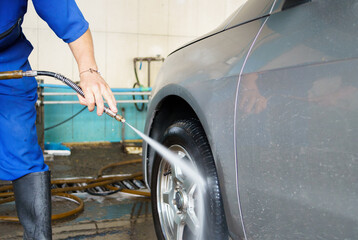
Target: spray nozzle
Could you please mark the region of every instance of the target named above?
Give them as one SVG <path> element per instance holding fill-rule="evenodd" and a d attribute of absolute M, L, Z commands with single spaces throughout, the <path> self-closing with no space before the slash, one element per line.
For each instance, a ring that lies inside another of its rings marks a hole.
<path fill-rule="evenodd" d="M 122 116 L 117 114 L 115 117 L 116 120 L 121 122 L 123 123 L 127 122 L 126 121 Z"/>
<path fill-rule="evenodd" d="M 109 108 L 105 107 L 104 110 L 105 113 L 118 121 L 122 122 L 123 124 L 125 121 L 125 119 L 120 115 L 115 113 L 111 110 Z"/>

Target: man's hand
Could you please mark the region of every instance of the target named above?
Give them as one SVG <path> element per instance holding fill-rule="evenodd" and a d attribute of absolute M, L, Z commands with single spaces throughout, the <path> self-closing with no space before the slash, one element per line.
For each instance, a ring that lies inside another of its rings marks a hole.
<path fill-rule="evenodd" d="M 85 94 L 85 98 L 79 95 L 80 104 L 88 106 L 89 111 L 93 111 L 96 104 L 97 106 L 97 115 L 102 115 L 104 107 L 103 97 L 107 102 L 111 110 L 116 113 L 117 111 L 116 105 L 116 101 L 112 92 L 110 88 L 103 78 L 96 72 L 87 71 L 81 73 L 80 78 L 81 76 L 80 86 Z"/>
<path fill-rule="evenodd" d="M 91 34 L 89 28 L 83 35 L 73 42 L 69 43 L 70 48 L 77 62 L 80 75 L 80 85 L 85 95 L 85 99 L 79 95 L 80 104 L 88 106 L 89 111 L 93 111 L 96 104 L 97 108 L 97 113 L 99 116 L 103 114 L 104 107 L 104 103 L 103 98 L 106 100 L 110 108 L 113 112 L 117 113 L 116 102 L 113 94 L 107 83 L 105 81 L 100 75 L 97 71 L 98 70 L 95 59 L 92 38 Z"/>

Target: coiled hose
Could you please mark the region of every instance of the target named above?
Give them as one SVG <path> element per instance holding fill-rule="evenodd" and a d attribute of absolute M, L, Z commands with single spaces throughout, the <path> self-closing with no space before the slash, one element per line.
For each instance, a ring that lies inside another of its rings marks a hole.
<path fill-rule="evenodd" d="M 76 186 L 60 188 L 51 189 L 52 196 L 57 196 L 65 199 L 71 201 L 75 201 L 78 205 L 76 208 L 64 213 L 56 214 L 52 215 L 52 220 L 60 220 L 79 213 L 83 211 L 84 207 L 84 203 L 83 200 L 76 196 L 68 193 L 68 192 L 86 190 L 97 187 L 102 186 L 112 191 L 110 193 L 121 192 L 143 196 L 150 197 L 150 193 L 138 190 L 122 189 L 109 185 L 111 184 L 126 180 L 130 180 L 134 179 L 138 180 L 142 180 L 143 178 L 142 172 L 134 173 L 127 176 L 115 177 L 103 177 L 102 175 L 104 170 L 110 168 L 117 166 L 121 166 L 130 164 L 139 163 L 143 160 L 137 159 L 110 164 L 100 169 L 98 173 L 96 178 L 92 179 L 82 178 L 84 179 L 59 180 L 55 180 L 51 181 L 51 185 L 62 184 L 80 184 L 84 186 Z M 11 202 L 15 200 L 14 193 L 10 190 L 14 190 L 12 185 L 8 185 L 6 186 L 0 187 L 0 204 Z M 9 216 L 0 216 L 0 221 L 15 222 L 19 222 L 19 219 L 17 217 Z M 109 195 L 107 193 L 101 195 Z"/>
<path fill-rule="evenodd" d="M 133 88 L 137 87 L 138 86 L 140 88 L 144 86 L 140 83 L 137 71 L 136 62 L 134 62 L 134 70 L 136 81 L 133 86 Z M 143 102 L 140 108 L 136 102 L 134 104 L 136 109 L 138 110 L 136 111 L 142 112 L 144 109 L 145 105 Z M 132 96 L 133 100 L 137 100 L 136 99 L 135 95 Z M 144 100 L 144 96 L 142 95 L 141 94 L 141 99 Z"/>

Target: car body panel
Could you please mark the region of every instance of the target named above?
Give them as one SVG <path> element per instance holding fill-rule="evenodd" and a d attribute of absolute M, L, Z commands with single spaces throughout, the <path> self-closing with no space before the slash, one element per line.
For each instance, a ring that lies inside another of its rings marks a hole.
<path fill-rule="evenodd" d="M 254 45 L 241 77 L 237 103 L 239 107 L 236 118 L 236 127 L 235 134 L 237 145 L 238 168 L 240 200 L 247 239 L 356 239 L 358 235 L 358 164 L 358 80 L 358 48 L 357 1 L 349 1 L 317 0 L 272 14 L 269 18 Z M 255 96 L 255 104 L 262 100 L 266 102 L 266 107 L 248 109 L 242 101 L 252 92 L 253 86 L 257 86 L 259 94 Z"/>
<path fill-rule="evenodd" d="M 155 116 L 163 101 L 169 96 L 177 96 L 185 100 L 195 112 L 203 127 L 208 138 L 214 157 L 224 199 L 225 212 L 230 213 L 226 215 L 231 235 L 238 238 L 243 236 L 238 199 L 236 179 L 236 164 L 234 154 L 235 147 L 233 143 L 234 101 L 240 72 L 249 49 L 265 19 L 260 19 L 238 27 L 231 29 L 198 42 L 183 49 L 169 56 L 162 67 L 153 90 L 153 97 L 149 105 L 145 131 L 152 137 L 156 138 L 151 127 Z M 149 186 L 151 177 L 150 175 L 153 156 L 149 154 L 148 146 L 144 145 L 144 154 L 149 162 L 144 163 L 146 176 Z M 175 105 L 172 110 L 175 111 Z"/>
<path fill-rule="evenodd" d="M 295 1 L 290 0 L 294 7 L 282 10 L 288 0 L 278 0 L 262 8 L 261 14 L 251 14 L 259 18 L 250 17 L 243 25 L 238 15 L 225 23 L 226 29 L 217 30 L 171 54 L 164 63 L 152 92 L 153 96 L 149 105 L 145 133 L 160 141 L 160 135 L 156 131 L 155 121 L 167 99 L 174 96 L 185 101 L 202 124 L 209 141 L 214 156 L 220 183 L 229 231 L 233 239 L 289 239 L 355 239 L 358 234 L 358 189 L 356 185 L 358 166 L 358 86 L 356 78 L 358 74 L 358 56 L 357 1 L 344 0 L 338 1 L 330 0 L 296 1 L 303 4 L 295 6 Z M 153 152 L 144 142 L 143 149 L 145 182 L 150 186 Z M 166 117 L 172 122 L 176 107 L 174 103 Z M 254 0 L 250 4 L 264 4 Z"/>

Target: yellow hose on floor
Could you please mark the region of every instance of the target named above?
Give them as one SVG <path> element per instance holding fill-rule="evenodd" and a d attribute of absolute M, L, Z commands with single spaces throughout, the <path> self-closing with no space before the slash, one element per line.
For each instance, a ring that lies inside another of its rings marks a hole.
<path fill-rule="evenodd" d="M 121 177 L 103 177 L 102 175 L 104 170 L 112 167 L 119 166 L 136 163 L 140 163 L 141 159 L 125 161 L 107 165 L 99 170 L 97 179 L 91 179 L 85 178 L 81 179 L 59 180 L 55 180 L 51 181 L 51 184 L 66 184 L 83 183 L 85 186 L 79 186 L 51 189 L 52 196 L 58 196 L 67 200 L 71 201 L 75 201 L 78 205 L 76 208 L 66 212 L 52 215 L 52 220 L 58 220 L 66 218 L 77 214 L 84 210 L 84 204 L 83 200 L 76 196 L 65 192 L 84 190 L 92 188 L 101 186 L 105 187 L 110 190 L 115 191 L 119 191 L 131 194 L 139 195 L 147 197 L 150 197 L 150 193 L 138 190 L 122 189 L 109 185 L 110 184 L 126 180 L 136 179 L 138 180 L 142 180 L 143 176 L 142 172 L 134 173 L 127 176 Z M 0 204 L 10 202 L 15 200 L 14 193 L 9 191 L 13 189 L 12 185 L 0 187 L 0 199 Z M 19 219 L 17 217 L 9 216 L 0 216 L 0 221 L 15 222 L 19 222 Z"/>

